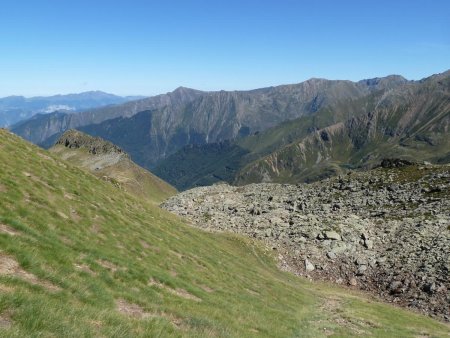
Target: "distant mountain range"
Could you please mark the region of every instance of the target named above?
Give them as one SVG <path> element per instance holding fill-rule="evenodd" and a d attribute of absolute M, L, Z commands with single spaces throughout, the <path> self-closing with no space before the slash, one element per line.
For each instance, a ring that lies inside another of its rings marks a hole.
<path fill-rule="evenodd" d="M 201 145 L 189 145 L 159 163 L 153 172 L 180 189 L 185 189 L 199 185 L 208 185 L 218 181 L 225 181 L 239 185 L 260 182 L 296 183 L 315 180 L 345 172 L 349 169 L 368 168 L 378 165 L 383 157 L 395 157 L 418 161 L 425 160 L 438 163 L 450 163 L 450 71 L 419 81 L 411 81 L 386 89 L 377 90 L 357 99 L 343 100 L 326 106 L 312 114 L 288 121 L 260 133 L 231 141 Z"/>
<path fill-rule="evenodd" d="M 11 127 L 12 131 L 41 146 L 50 147 L 65 130 L 75 128 L 94 136 L 99 136 L 120 146 L 138 163 L 180 189 L 222 181 L 240 184 L 259 181 L 296 182 L 314 180 L 353 168 L 372 166 L 382 157 L 388 155 L 443 162 L 449 160 L 450 71 L 418 81 L 409 81 L 397 75 L 354 82 L 319 79 L 312 79 L 299 84 L 279 86 L 248 91 L 229 91 L 205 92 L 181 87 L 170 93 L 114 106 L 88 110 L 77 114 L 68 112 L 40 115 Z"/>
<path fill-rule="evenodd" d="M 87 109 L 115 104 L 120 104 L 125 102 L 142 98 L 138 96 L 133 96 L 123 97 L 98 91 L 90 91 L 77 94 L 59 95 L 44 97 L 34 97 L 28 98 L 21 96 L 12 96 L 0 98 L 0 127 L 8 126 L 29 118 L 38 113 L 42 114 L 60 111 L 74 112 Z"/>

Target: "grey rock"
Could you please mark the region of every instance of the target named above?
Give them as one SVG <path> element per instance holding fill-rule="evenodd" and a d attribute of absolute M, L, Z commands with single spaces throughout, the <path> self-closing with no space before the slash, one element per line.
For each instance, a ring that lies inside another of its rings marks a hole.
<path fill-rule="evenodd" d="M 327 252 L 327 257 L 330 259 L 334 260 L 337 256 L 335 252 L 331 251 Z"/>
<path fill-rule="evenodd" d="M 341 235 L 334 231 L 325 231 L 324 233 L 324 237 L 327 239 L 336 240 L 342 240 Z"/>
<path fill-rule="evenodd" d="M 365 241 L 364 239 L 364 244 L 366 248 L 370 250 L 373 249 L 373 242 L 372 240 L 366 239 Z"/>
<path fill-rule="evenodd" d="M 357 274 L 358 275 L 364 275 L 367 269 L 368 269 L 367 265 L 361 265 L 358 267 Z"/>
<path fill-rule="evenodd" d="M 306 258 L 304 262 L 306 271 L 310 271 L 308 272 L 315 270 L 315 266 L 307 259 Z"/>

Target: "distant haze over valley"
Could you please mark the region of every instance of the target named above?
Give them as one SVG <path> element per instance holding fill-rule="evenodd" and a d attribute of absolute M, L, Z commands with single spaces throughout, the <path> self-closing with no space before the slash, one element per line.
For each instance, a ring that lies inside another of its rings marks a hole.
<path fill-rule="evenodd" d="M 0 98 L 0 127 L 6 127 L 31 117 L 37 114 L 45 114 L 57 111 L 76 112 L 97 107 L 123 103 L 125 102 L 142 98 L 141 96 L 129 96 L 123 97 L 99 91 L 90 91 L 76 94 L 72 94 L 48 96 L 38 96 L 29 98 L 22 96 L 11 96 Z"/>

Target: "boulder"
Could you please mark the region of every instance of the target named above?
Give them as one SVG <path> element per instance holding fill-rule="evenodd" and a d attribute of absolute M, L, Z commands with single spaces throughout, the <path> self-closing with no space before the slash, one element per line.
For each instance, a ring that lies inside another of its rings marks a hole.
<path fill-rule="evenodd" d="M 308 272 L 315 270 L 315 266 L 307 259 L 306 258 L 304 262 L 306 271 L 310 271 Z"/>
<path fill-rule="evenodd" d="M 342 240 L 342 238 L 340 234 L 335 231 L 325 231 L 323 234 L 326 239 L 335 240 Z"/>

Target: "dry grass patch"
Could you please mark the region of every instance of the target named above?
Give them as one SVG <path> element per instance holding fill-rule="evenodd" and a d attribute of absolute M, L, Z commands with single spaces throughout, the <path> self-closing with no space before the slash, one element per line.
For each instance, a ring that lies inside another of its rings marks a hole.
<path fill-rule="evenodd" d="M 68 245 L 73 245 L 73 241 L 69 238 L 68 237 L 63 235 L 64 236 L 59 236 L 60 240 L 65 244 Z"/>
<path fill-rule="evenodd" d="M 57 162 L 54 159 L 47 155 L 43 153 L 40 152 L 36 154 L 41 158 L 45 160 L 50 161 L 54 163 Z"/>
<path fill-rule="evenodd" d="M 64 198 L 70 200 L 74 200 L 74 195 L 73 195 L 69 193 L 64 193 Z"/>
<path fill-rule="evenodd" d="M 11 317 L 11 313 L 10 311 L 6 311 L 0 314 L 0 328 L 7 329 L 11 328 L 12 327 L 14 323 Z"/>
<path fill-rule="evenodd" d="M 256 296 L 260 295 L 260 293 L 256 291 L 249 289 L 250 288 L 245 288 L 246 291 L 250 294 Z"/>
<path fill-rule="evenodd" d="M 333 322 L 339 326 L 351 330 L 355 334 L 361 336 L 370 336 L 371 334 L 367 329 L 373 328 L 377 328 L 380 326 L 375 323 L 368 320 L 364 320 L 356 318 L 350 317 L 349 315 L 345 315 L 343 310 L 343 302 L 341 298 L 337 297 L 330 297 L 326 298 L 322 306 L 323 311 L 330 313 Z"/>
<path fill-rule="evenodd" d="M 81 217 L 75 209 L 71 209 L 70 212 L 71 210 L 71 217 L 73 221 L 78 222 L 82 219 Z"/>
<path fill-rule="evenodd" d="M 143 240 L 140 240 L 140 242 L 141 246 L 145 249 L 149 249 L 151 247 L 148 243 Z"/>
<path fill-rule="evenodd" d="M 162 312 L 148 312 L 144 310 L 141 306 L 137 304 L 131 303 L 123 299 L 117 299 L 116 302 L 116 307 L 117 311 L 126 316 L 140 320 L 152 318 L 158 318 L 165 319 L 177 328 L 181 329 L 185 328 L 185 324 L 182 319 L 171 314 Z"/>
<path fill-rule="evenodd" d="M 41 286 L 45 288 L 50 291 L 60 291 L 61 289 L 60 287 L 56 286 L 50 282 L 41 280 L 33 274 L 28 272 L 21 268 L 19 264 L 15 259 L 11 257 L 6 255 L 0 254 L 0 275 L 7 276 L 11 276 L 19 278 L 24 280 L 32 284 Z"/>
<path fill-rule="evenodd" d="M 116 302 L 116 309 L 121 313 L 127 316 L 139 319 L 143 319 L 147 318 L 154 317 L 154 315 L 150 313 L 145 311 L 142 307 L 136 304 L 130 303 L 123 299 L 118 299 Z"/>
<path fill-rule="evenodd" d="M 95 234 L 99 234 L 101 231 L 101 226 L 97 223 L 93 223 L 90 229 L 91 232 Z"/>
<path fill-rule="evenodd" d="M 13 228 L 5 224 L 1 223 L 0 224 L 0 233 L 4 233 L 9 235 L 12 236 L 16 236 L 21 234 L 20 232 Z"/>
<path fill-rule="evenodd" d="M 10 293 L 14 291 L 15 289 L 12 287 L 6 285 L 0 284 L 0 292 L 3 293 Z"/>
<path fill-rule="evenodd" d="M 181 288 L 178 288 L 174 289 L 152 278 L 151 277 L 147 285 L 154 286 L 164 289 L 168 292 L 172 294 L 185 299 L 192 300 L 197 302 L 201 302 L 203 300 L 202 299 L 190 293 L 186 290 Z"/>
<path fill-rule="evenodd" d="M 115 272 L 119 270 L 119 267 L 113 263 L 110 262 L 105 260 L 97 260 L 96 262 L 101 266 L 106 269 L 110 270 L 111 272 Z"/>
<path fill-rule="evenodd" d="M 97 275 L 88 265 L 84 264 L 74 264 L 74 267 L 78 270 L 85 272 L 93 276 L 95 276 Z"/>
<path fill-rule="evenodd" d="M 64 219 L 66 220 L 70 218 L 64 213 L 60 211 L 57 212 L 58 216 L 59 216 Z"/>
<path fill-rule="evenodd" d="M 214 292 L 214 290 L 206 285 L 199 285 L 200 288 L 205 291 L 205 292 L 210 293 Z"/>

